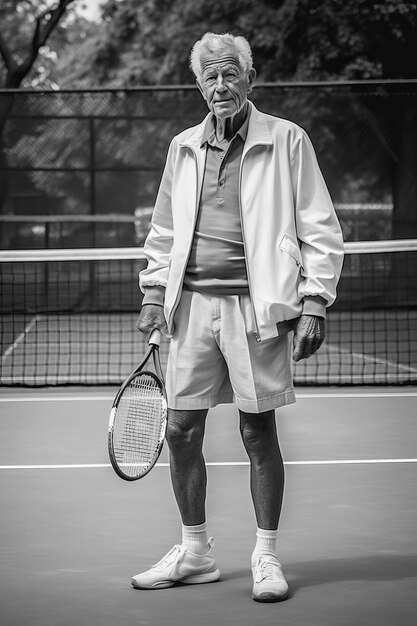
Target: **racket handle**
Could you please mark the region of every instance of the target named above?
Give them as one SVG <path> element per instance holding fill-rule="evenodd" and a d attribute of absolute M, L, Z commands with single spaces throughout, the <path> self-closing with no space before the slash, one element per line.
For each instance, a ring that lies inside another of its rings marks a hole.
<path fill-rule="evenodd" d="M 150 338 L 149 339 L 149 345 L 153 345 L 158 346 L 160 345 L 161 337 L 161 333 L 159 329 L 154 329 L 151 334 Z"/>

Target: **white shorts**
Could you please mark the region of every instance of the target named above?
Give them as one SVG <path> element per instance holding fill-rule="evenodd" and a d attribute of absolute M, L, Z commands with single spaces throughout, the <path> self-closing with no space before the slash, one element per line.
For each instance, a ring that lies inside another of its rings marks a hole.
<path fill-rule="evenodd" d="M 166 379 L 168 405 L 170 409 L 187 410 L 209 408 L 221 403 L 234 403 L 243 411 L 249 413 L 260 413 L 295 402 L 291 365 L 291 345 L 292 333 L 260 342 L 256 340 L 252 307 L 248 295 L 213 296 L 184 289 L 175 317 L 175 329 L 170 343 Z"/>

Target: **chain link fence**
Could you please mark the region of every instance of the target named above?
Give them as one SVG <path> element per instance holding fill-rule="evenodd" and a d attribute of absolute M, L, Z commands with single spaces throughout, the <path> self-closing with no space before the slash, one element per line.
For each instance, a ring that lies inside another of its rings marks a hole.
<path fill-rule="evenodd" d="M 60 91 L 1 91 L 2 136 L 0 154 L 0 248 L 18 248 L 117 246 L 141 245 L 148 228 L 150 216 L 170 140 L 178 132 L 201 121 L 207 112 L 206 106 L 197 89 L 191 86 L 124 90 Z M 393 237 L 417 237 L 416 175 L 417 157 L 412 147 L 417 139 L 417 81 L 389 82 L 382 83 L 308 84 L 267 84 L 256 86 L 250 98 L 260 110 L 292 120 L 306 129 L 314 143 L 320 164 L 338 212 L 346 240 L 387 239 Z"/>

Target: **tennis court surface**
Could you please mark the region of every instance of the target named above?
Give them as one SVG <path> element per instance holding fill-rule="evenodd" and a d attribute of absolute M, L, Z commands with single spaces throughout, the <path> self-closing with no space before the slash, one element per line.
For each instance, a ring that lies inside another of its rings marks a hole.
<path fill-rule="evenodd" d="M 208 519 L 223 580 L 207 585 L 181 586 L 159 591 L 138 591 L 130 587 L 130 577 L 156 562 L 180 537 L 180 525 L 170 485 L 166 448 L 151 474 L 132 484 L 118 479 L 109 465 L 106 446 L 108 417 L 115 387 L 73 387 L 40 389 L 3 388 L 0 397 L 2 431 L 0 483 L 2 502 L 0 537 L 0 623 L 5 626 L 140 625 L 259 625 L 324 626 L 355 625 L 410 626 L 417 616 L 417 428 L 415 387 L 369 387 L 297 389 L 297 403 L 276 412 L 287 477 L 284 511 L 280 527 L 279 552 L 293 594 L 289 600 L 275 605 L 252 602 L 249 563 L 256 527 L 249 495 L 249 466 L 238 433 L 238 416 L 233 406 L 221 405 L 209 413 L 205 450 L 208 467 Z"/>

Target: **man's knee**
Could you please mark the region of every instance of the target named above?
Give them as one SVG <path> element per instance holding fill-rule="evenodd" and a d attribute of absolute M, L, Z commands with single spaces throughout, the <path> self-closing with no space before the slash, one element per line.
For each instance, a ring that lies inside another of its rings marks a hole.
<path fill-rule="evenodd" d="M 170 448 L 172 451 L 190 449 L 198 449 L 202 447 L 204 432 L 204 420 L 206 412 L 196 411 L 190 411 L 170 410 L 168 416 L 166 435 L 166 439 Z"/>
<path fill-rule="evenodd" d="M 241 413 L 240 430 L 243 443 L 249 455 L 256 455 L 260 454 L 267 449 L 270 449 L 271 445 L 276 446 L 277 442 L 274 412 L 270 412 L 257 416 L 251 416 Z"/>

